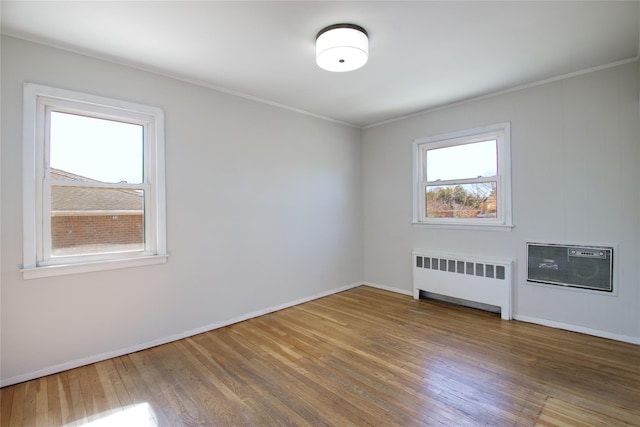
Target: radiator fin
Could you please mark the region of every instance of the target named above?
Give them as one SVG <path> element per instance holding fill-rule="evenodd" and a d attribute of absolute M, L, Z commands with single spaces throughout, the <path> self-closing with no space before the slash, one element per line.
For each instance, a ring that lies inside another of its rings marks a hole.
<path fill-rule="evenodd" d="M 479 277 L 494 278 L 501 280 L 505 280 L 505 267 L 501 265 L 467 262 L 456 259 L 434 258 L 420 256 L 416 256 L 416 267 L 419 268 L 439 270 L 445 272 L 474 275 Z"/>

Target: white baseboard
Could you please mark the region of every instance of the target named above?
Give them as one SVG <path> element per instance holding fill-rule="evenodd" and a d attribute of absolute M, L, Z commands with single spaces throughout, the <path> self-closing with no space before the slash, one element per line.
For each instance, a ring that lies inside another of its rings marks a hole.
<path fill-rule="evenodd" d="M 612 333 L 613 332 L 604 331 L 555 321 L 526 316 L 515 314 L 513 319 L 525 322 L 538 324 L 564 330 L 600 337 L 633 344 L 640 345 L 640 337 L 635 337 Z"/>
<path fill-rule="evenodd" d="M 247 320 L 327 296 L 354 288 L 362 285 L 362 282 L 356 282 L 345 286 L 275 306 L 204 326 L 177 334 L 140 344 L 67 362 L 11 377 L 0 381 L 0 387 L 3 387 L 58 373 L 60 372 L 132 353 L 189 337 Z"/>
<path fill-rule="evenodd" d="M 402 289 L 374 283 L 367 282 L 363 282 L 362 284 L 368 286 L 392 292 L 410 296 L 413 296 L 413 292 L 409 290 Z"/>

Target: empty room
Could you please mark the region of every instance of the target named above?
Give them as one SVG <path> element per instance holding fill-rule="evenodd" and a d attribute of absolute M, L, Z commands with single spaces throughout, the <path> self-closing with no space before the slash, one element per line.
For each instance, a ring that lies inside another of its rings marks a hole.
<path fill-rule="evenodd" d="M 4 1 L 0 2 L 1 151 L 0 156 L 0 426 L 559 426 L 640 426 L 640 1 Z"/>

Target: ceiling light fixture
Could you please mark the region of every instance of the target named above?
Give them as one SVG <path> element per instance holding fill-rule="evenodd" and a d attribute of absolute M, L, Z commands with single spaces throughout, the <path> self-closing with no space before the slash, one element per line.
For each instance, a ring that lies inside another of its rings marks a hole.
<path fill-rule="evenodd" d="M 357 25 L 351 24 L 334 24 L 323 29 L 316 35 L 316 63 L 322 68 L 329 71 L 338 72 L 352 71 L 365 65 L 368 59 L 368 35 L 365 29 Z"/>

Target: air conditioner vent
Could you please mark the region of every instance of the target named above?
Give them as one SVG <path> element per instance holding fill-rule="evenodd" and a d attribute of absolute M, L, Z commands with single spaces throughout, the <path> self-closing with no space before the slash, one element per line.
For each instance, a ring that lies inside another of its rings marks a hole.
<path fill-rule="evenodd" d="M 613 247 L 527 243 L 527 281 L 537 283 L 579 288 L 609 292 L 613 291 Z"/>

